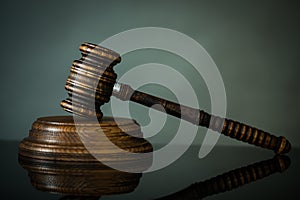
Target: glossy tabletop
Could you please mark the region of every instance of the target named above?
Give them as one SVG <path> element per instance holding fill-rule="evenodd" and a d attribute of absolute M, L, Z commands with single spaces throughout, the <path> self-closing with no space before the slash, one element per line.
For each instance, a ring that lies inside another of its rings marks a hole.
<path fill-rule="evenodd" d="M 298 179 L 300 174 L 298 170 L 300 166 L 299 157 L 300 153 L 300 149 L 293 148 L 291 152 L 284 156 L 276 157 L 273 152 L 255 147 L 232 147 L 218 146 L 214 148 L 212 152 L 202 159 L 198 159 L 199 146 L 191 146 L 183 156 L 171 165 L 158 171 L 142 174 L 133 191 L 129 193 L 121 194 L 100 195 L 92 197 L 86 194 L 82 197 L 71 195 L 52 193 L 45 191 L 37 190 L 31 183 L 31 179 L 28 175 L 28 171 L 21 167 L 18 160 L 18 141 L 1 141 L 0 152 L 2 158 L 1 171 L 1 199 L 110 199 L 212 199 L 295 199 L 299 194 L 299 188 Z M 60 184 L 49 179 L 49 184 Z M 108 189 L 115 186 L 107 185 Z M 101 176 L 96 180 L 101 181 Z M 159 148 L 155 144 L 153 148 Z M 101 184 L 105 184 L 104 178 Z M 85 181 L 89 181 L 88 177 Z"/>

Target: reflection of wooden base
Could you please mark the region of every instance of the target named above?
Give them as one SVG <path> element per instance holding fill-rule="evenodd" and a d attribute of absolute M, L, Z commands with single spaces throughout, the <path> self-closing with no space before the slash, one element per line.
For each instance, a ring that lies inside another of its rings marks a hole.
<path fill-rule="evenodd" d="M 127 193 L 132 192 L 137 186 L 142 175 L 139 173 L 132 173 L 122 172 L 108 167 L 99 162 L 83 162 L 61 161 L 53 161 L 34 159 L 22 156 L 19 156 L 19 162 L 21 166 L 27 170 L 31 181 L 31 184 L 38 189 L 43 191 L 52 192 L 77 196 L 96 196 L 116 194 Z"/>
<path fill-rule="evenodd" d="M 28 137 L 23 140 L 19 145 L 19 161 L 22 166 L 27 169 L 33 185 L 38 189 L 53 192 L 75 195 L 96 196 L 108 194 L 124 193 L 132 191 L 137 185 L 142 174 L 122 172 L 111 168 L 103 164 L 112 163 L 122 166 L 133 166 L 139 172 L 145 170 L 150 167 L 152 160 L 152 146 L 147 140 L 140 138 L 142 135 L 139 125 L 133 120 L 120 118 L 115 121 L 111 118 L 105 117 L 99 122 L 94 122 L 87 119 L 82 119 L 76 120 L 76 128 L 72 116 L 59 116 L 57 117 L 45 117 L 37 119 L 33 124 Z M 126 152 L 135 153 L 142 155 L 134 158 L 127 156 Z M 104 133 L 106 140 L 99 139 L 99 133 Z M 98 162 L 99 158 L 104 162 Z"/>

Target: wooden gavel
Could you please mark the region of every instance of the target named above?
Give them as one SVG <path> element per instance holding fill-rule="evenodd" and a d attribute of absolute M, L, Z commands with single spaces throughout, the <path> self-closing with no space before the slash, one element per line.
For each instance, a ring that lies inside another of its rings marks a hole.
<path fill-rule="evenodd" d="M 158 110 L 164 108 L 165 112 L 171 115 L 185 120 L 193 124 L 206 127 L 230 137 L 251 144 L 272 150 L 278 154 L 290 152 L 291 146 L 290 142 L 283 136 L 278 137 L 266 132 L 239 122 L 208 114 L 204 111 L 185 106 L 169 101 L 138 91 L 134 90 L 128 85 L 116 83 L 117 74 L 114 72 L 113 68 L 117 63 L 121 62 L 121 58 L 119 54 L 106 48 L 90 43 L 85 43 L 80 46 L 80 51 L 82 52 L 82 56 L 79 60 L 75 60 L 72 65 L 65 87 L 70 97 L 60 103 L 63 109 L 69 112 L 86 117 L 91 117 L 95 116 L 100 120 L 103 115 L 100 109 L 100 105 L 109 102 L 111 94 L 112 95 L 122 100 L 129 100 L 150 107 L 157 104 L 162 105 L 152 107 Z"/>

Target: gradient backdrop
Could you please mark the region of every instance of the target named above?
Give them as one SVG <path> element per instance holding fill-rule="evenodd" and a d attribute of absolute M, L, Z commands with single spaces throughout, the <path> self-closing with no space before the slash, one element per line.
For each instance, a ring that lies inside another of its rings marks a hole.
<path fill-rule="evenodd" d="M 279 135 L 285 135 L 295 147 L 300 145 L 300 139 L 298 131 L 300 106 L 299 79 L 300 26 L 300 6 L 299 1 L 272 1 L 252 0 L 242 1 L 238 0 L 220 1 L 122 1 L 3 1 L 1 7 L 1 69 L 0 79 L 1 95 L 1 122 L 2 130 L 0 139 L 11 140 L 19 140 L 26 137 L 33 121 L 39 116 L 58 115 L 67 115 L 59 106 L 60 101 L 67 97 L 64 86 L 72 61 L 80 57 L 78 47 L 83 42 L 99 43 L 108 37 L 129 29 L 149 26 L 170 28 L 182 32 L 199 42 L 213 58 L 219 69 L 223 78 L 227 94 L 227 116 L 234 119 L 250 124 Z M 193 73 L 191 66 L 183 60 L 173 55 L 163 52 L 151 50 L 131 52 L 123 57 L 123 62 L 114 69 L 120 76 L 134 66 L 149 62 L 158 62 L 170 65 L 177 69 L 189 79 L 195 88 L 200 99 L 200 106 L 209 111 L 210 107 L 209 95 L 203 80 Z M 165 144 L 173 137 L 172 133 L 177 126 L 178 120 L 168 117 L 168 122 L 161 133 L 150 139 L 154 142 Z M 130 104 L 132 116 L 142 125 L 148 124 L 149 120 L 147 109 L 136 105 Z M 166 88 L 149 85 L 140 89 L 176 101 L 175 95 Z M 243 144 L 222 136 L 217 144 Z M 205 129 L 200 128 L 196 141 L 201 143 Z M 110 113 L 108 108 L 104 106 L 105 115 Z"/>

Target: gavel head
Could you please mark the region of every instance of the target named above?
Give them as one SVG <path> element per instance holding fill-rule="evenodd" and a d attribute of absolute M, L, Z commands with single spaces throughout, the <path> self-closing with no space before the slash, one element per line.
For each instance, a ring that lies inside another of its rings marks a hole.
<path fill-rule="evenodd" d="M 70 74 L 65 84 L 65 88 L 68 92 L 69 97 L 61 102 L 62 108 L 67 111 L 81 116 L 91 117 L 95 116 L 99 119 L 101 119 L 103 115 L 99 107 L 105 103 L 109 102 L 117 76 L 113 69 L 113 65 L 114 66 L 122 60 L 119 54 L 113 51 L 97 45 L 89 43 L 85 43 L 80 46 L 80 49 L 82 56 L 79 60 L 74 61 L 71 67 Z"/>

